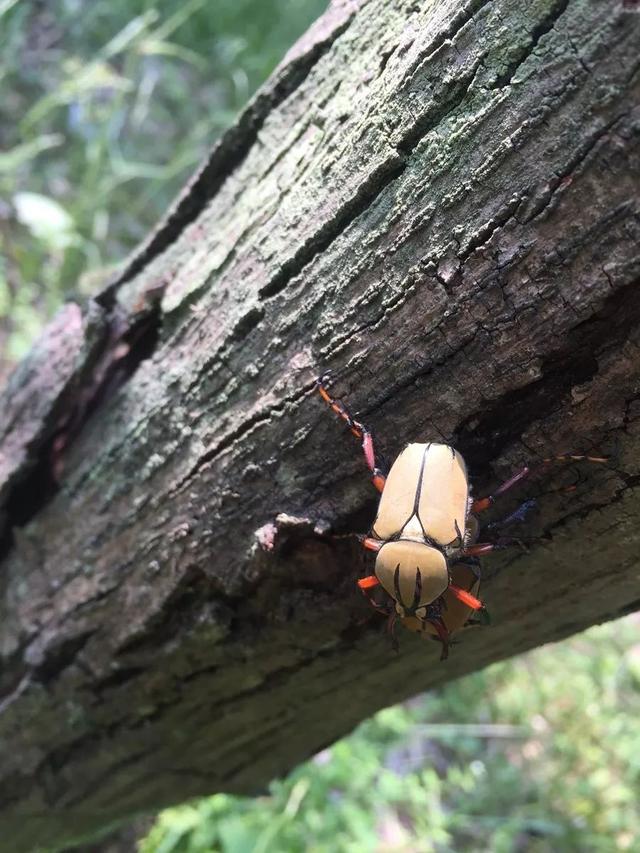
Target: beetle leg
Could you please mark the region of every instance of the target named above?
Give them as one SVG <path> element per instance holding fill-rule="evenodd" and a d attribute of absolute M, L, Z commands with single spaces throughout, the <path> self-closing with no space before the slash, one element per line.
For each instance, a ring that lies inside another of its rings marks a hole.
<path fill-rule="evenodd" d="M 399 643 L 395 633 L 395 627 L 397 616 L 395 606 L 390 602 L 383 605 L 375 601 L 371 594 L 371 590 L 380 583 L 375 576 L 369 576 L 358 581 L 358 585 L 369 602 L 374 609 L 387 617 L 386 630 L 390 636 L 392 647 L 396 652 L 399 651 Z"/>
<path fill-rule="evenodd" d="M 479 582 L 482 579 L 481 570 L 481 565 L 479 560 L 475 557 L 458 558 L 456 561 L 464 564 L 470 568 Z"/>
<path fill-rule="evenodd" d="M 378 579 L 375 575 L 370 575 L 358 580 L 357 585 L 358 583 L 359 588 L 364 590 L 372 588 L 376 586 L 380 583 Z"/>
<path fill-rule="evenodd" d="M 450 642 L 450 635 L 444 623 L 441 619 L 433 617 L 425 620 L 425 623 L 428 622 L 433 625 L 437 633 L 437 638 L 433 638 L 442 643 L 442 650 L 440 660 L 444 662 L 448 657 Z"/>
<path fill-rule="evenodd" d="M 501 550 L 516 545 L 524 546 L 520 539 L 505 537 L 493 543 L 477 543 L 469 546 L 462 551 L 462 556 L 471 556 L 478 557 L 496 550 Z"/>
<path fill-rule="evenodd" d="M 378 552 L 384 543 L 384 541 L 370 537 L 366 537 L 362 536 L 360 539 L 361 543 L 365 549 L 366 549 Z"/>
<path fill-rule="evenodd" d="M 397 614 L 395 608 L 389 612 L 386 629 L 390 636 L 391 640 L 392 647 L 395 652 L 399 652 L 399 642 L 395 633 L 395 627 L 397 619 Z"/>
<path fill-rule="evenodd" d="M 530 475 L 531 470 L 528 466 L 524 466 L 523 468 L 499 486 L 494 493 L 485 497 L 473 501 L 471 508 L 471 513 L 478 513 L 486 510 L 494 503 L 495 499 L 503 494 Z"/>
<path fill-rule="evenodd" d="M 480 556 L 490 552 L 496 549 L 497 545 L 490 543 L 477 543 L 470 546 L 463 551 L 463 555 L 468 556 Z"/>
<path fill-rule="evenodd" d="M 370 605 L 379 612 L 387 616 L 389 615 L 391 611 L 389 605 L 382 605 L 375 601 L 371 592 L 379 583 L 378 579 L 373 575 L 361 579 L 358 581 L 358 585 Z"/>
<path fill-rule="evenodd" d="M 474 613 L 467 621 L 464 627 L 473 626 L 481 626 L 485 627 L 491 625 L 491 616 L 488 610 L 483 607 L 483 609 Z"/>
<path fill-rule="evenodd" d="M 524 521 L 528 513 L 537 505 L 537 501 L 534 499 L 530 499 L 523 502 L 514 512 L 503 518 L 486 525 L 482 530 L 488 530 L 496 528 L 502 528 L 512 524 Z"/>
<path fill-rule="evenodd" d="M 325 375 L 316 379 L 316 386 L 322 398 L 336 414 L 346 422 L 353 435 L 361 442 L 365 460 L 372 474 L 372 481 L 375 487 L 382 493 L 387 478 L 377 466 L 372 434 L 364 425 L 354 419 L 342 402 L 332 397 L 327 390 L 324 384 Z"/>
<path fill-rule="evenodd" d="M 555 462 L 571 462 L 584 461 L 603 464 L 609 461 L 607 457 L 597 457 L 582 455 L 565 454 L 547 458 L 542 460 L 541 464 L 533 468 L 528 466 L 525 466 L 500 485 L 493 494 L 487 496 L 473 501 L 471 508 L 471 512 L 476 513 L 481 512 L 489 508 L 493 503 L 495 499 L 503 494 L 520 482 L 539 470 L 543 470 Z"/>
<path fill-rule="evenodd" d="M 447 590 L 451 592 L 454 597 L 475 611 L 483 610 L 483 603 L 475 596 L 469 592 L 450 583 Z"/>

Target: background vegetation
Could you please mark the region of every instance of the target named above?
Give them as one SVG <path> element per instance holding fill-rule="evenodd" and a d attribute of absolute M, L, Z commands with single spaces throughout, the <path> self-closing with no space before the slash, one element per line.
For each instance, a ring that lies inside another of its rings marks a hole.
<path fill-rule="evenodd" d="M 541 649 L 467 677 L 442 689 L 380 712 L 353 733 L 270 787 L 269 794 L 254 801 L 219 795 L 163 812 L 140 848 L 141 853 L 258 853 L 386 853 L 461 853 L 466 850 L 499 853 L 545 853 L 640 850 L 640 815 L 636 798 L 640 785 L 640 669 L 639 618 L 635 616 L 591 630 L 569 641 Z"/>
<path fill-rule="evenodd" d="M 640 818 L 635 799 L 640 786 L 640 618 L 634 615 L 560 644 L 499 664 L 429 695 L 379 713 L 348 737 L 273 785 L 265 796 L 249 800 L 220 795 L 163 812 L 140 846 L 141 853 L 224 853 L 408 851 L 607 851 L 640 849 Z M 28 347 L 37 330 L 63 300 L 89 294 L 157 220 L 217 136 L 298 36 L 325 7 L 324 0 L 55 0 L 0 0 L 0 76 L 4 96 L 0 102 L 0 376 Z"/>

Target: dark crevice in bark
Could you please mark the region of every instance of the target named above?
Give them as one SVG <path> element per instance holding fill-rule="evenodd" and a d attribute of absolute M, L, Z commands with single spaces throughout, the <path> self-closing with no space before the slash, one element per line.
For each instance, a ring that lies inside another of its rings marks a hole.
<path fill-rule="evenodd" d="M 229 338 L 229 343 L 237 344 L 249 335 L 260 323 L 264 316 L 264 309 L 260 307 L 254 306 L 245 314 L 244 314 L 231 332 Z"/>
<path fill-rule="evenodd" d="M 519 68 L 534 51 L 541 39 L 554 28 L 555 24 L 568 8 L 570 0 L 561 0 L 551 11 L 531 32 L 531 40 L 529 43 L 508 66 L 503 73 L 498 76 L 491 87 L 497 89 L 510 85 Z"/>
<path fill-rule="evenodd" d="M 34 679 L 45 685 L 56 678 L 65 668 L 71 664 L 96 631 L 92 629 L 70 637 L 61 637 L 53 647 L 48 647 L 46 656 L 43 661 L 35 666 L 33 670 Z"/>
<path fill-rule="evenodd" d="M 453 444 L 459 448 L 472 468 L 478 470 L 490 460 L 498 457 L 504 449 L 524 432 L 534 421 L 542 419 L 568 395 L 573 387 L 590 381 L 598 372 L 598 355 L 600 351 L 621 345 L 628 337 L 631 330 L 640 323 L 640 302 L 636 297 L 638 282 L 633 281 L 609 296 L 599 311 L 573 328 L 567 337 L 565 344 L 542 362 L 540 378 L 524 387 L 511 391 L 496 401 L 480 415 L 473 413 L 459 426 L 454 435 Z M 587 448 L 570 448 L 567 450 L 579 452 Z"/>
<path fill-rule="evenodd" d="M 427 109 L 424 114 L 408 128 L 397 145 L 397 150 L 406 158 L 410 157 L 426 135 L 432 131 L 462 105 L 472 85 L 478 71 L 482 64 L 482 59 L 478 59 L 467 73 L 459 77 L 453 85 L 447 91 L 447 98 L 432 109 Z"/>
<path fill-rule="evenodd" d="M 283 264 L 278 272 L 260 291 L 260 298 L 268 299 L 282 292 L 295 277 L 317 256 L 328 249 L 331 244 L 348 228 L 350 224 L 366 211 L 386 187 L 402 174 L 407 163 L 395 155 L 380 166 L 358 189 L 354 197 L 345 202 L 333 217 L 324 223 L 317 233 L 299 248 L 292 257 Z"/>
<path fill-rule="evenodd" d="M 104 405 L 123 386 L 132 378 L 142 363 L 153 355 L 159 339 L 161 324 L 161 314 L 159 304 L 119 335 L 111 343 L 109 350 L 105 353 L 106 363 L 104 375 L 97 377 L 97 383 L 89 390 L 89 400 L 81 414 L 81 421 L 78 426 L 78 432 L 96 410 Z M 126 350 L 126 354 L 118 356 L 119 347 Z"/>
<path fill-rule="evenodd" d="M 463 265 L 475 251 L 486 244 L 490 240 L 494 233 L 505 226 L 514 215 L 523 200 L 522 196 L 512 200 L 505 205 L 484 225 L 473 236 L 471 240 L 465 245 L 460 247 L 457 256 Z M 439 282 L 443 280 L 437 275 Z"/>
<path fill-rule="evenodd" d="M 545 364 L 541 378 L 523 388 L 509 392 L 496 402 L 478 419 L 477 414 L 468 417 L 456 431 L 453 444 L 459 448 L 471 467 L 477 470 L 489 460 L 499 457 L 501 451 L 525 431 L 534 421 L 541 419 L 560 403 L 574 386 L 587 382 L 594 377 L 598 369 L 598 363 L 593 353 L 586 351 L 579 353 L 563 350 Z"/>
<path fill-rule="evenodd" d="M 442 46 L 451 41 L 458 32 L 477 15 L 482 8 L 490 4 L 493 0 L 473 0 L 457 12 L 446 29 L 436 35 L 432 42 L 426 45 L 425 49 L 412 65 L 406 70 L 409 75 L 413 74 L 421 65 L 429 61 L 433 56 Z"/>
<path fill-rule="evenodd" d="M 0 532 L 0 562 L 7 556 L 14 544 L 15 528 L 22 528 L 44 508 L 57 492 L 59 487 L 54 475 L 54 470 L 52 462 L 54 445 L 57 434 L 56 433 L 45 441 L 34 456 L 32 466 L 25 477 L 16 483 L 9 495 L 6 505 L 6 516 L 4 528 Z"/>
<path fill-rule="evenodd" d="M 122 667 L 106 677 L 95 682 L 91 687 L 97 694 L 123 685 L 129 681 L 142 675 L 147 671 L 142 667 L 128 666 L 130 667 Z"/>
<path fill-rule="evenodd" d="M 61 408 L 64 413 L 57 418 L 58 425 L 52 433 L 32 455 L 32 465 L 24 477 L 16 483 L 6 502 L 6 519 L 4 528 L 0 533 L 0 561 L 4 559 L 14 544 L 14 530 L 25 526 L 42 511 L 57 493 L 64 473 L 64 453 L 77 437 L 95 412 L 132 377 L 142 362 L 153 355 L 159 336 L 161 315 L 158 305 L 152 310 L 129 327 L 122 328 L 121 322 L 110 321 L 112 333 L 107 335 L 101 353 L 97 354 L 93 367 Z"/>
<path fill-rule="evenodd" d="M 402 176 L 410 158 L 425 136 L 455 111 L 464 102 L 481 62 L 477 62 L 467 75 L 460 78 L 452 89 L 446 101 L 429 110 L 404 133 L 396 147 L 397 155 L 392 155 L 373 172 L 358 188 L 354 196 L 345 202 L 332 218 L 326 221 L 313 238 L 304 243 L 290 259 L 284 263 L 278 272 L 260 291 L 261 298 L 268 299 L 282 292 L 295 277 L 320 254 L 327 251 L 333 242 L 347 231 L 351 224 L 366 212 L 392 183 Z"/>
<path fill-rule="evenodd" d="M 524 217 L 516 217 L 521 224 L 527 224 L 544 211 L 553 203 L 558 191 L 568 184 L 579 172 L 582 166 L 588 162 L 589 157 L 599 144 L 629 113 L 625 112 L 617 116 L 596 131 L 582 143 L 561 171 L 555 173 L 555 177 L 549 181 L 547 190 L 526 213 Z"/>

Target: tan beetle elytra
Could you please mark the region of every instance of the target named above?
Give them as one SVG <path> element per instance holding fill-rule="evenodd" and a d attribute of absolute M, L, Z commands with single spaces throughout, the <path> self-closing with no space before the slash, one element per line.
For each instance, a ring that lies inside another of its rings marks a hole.
<path fill-rule="evenodd" d="M 351 416 L 344 405 L 330 395 L 325 386 L 326 375 L 317 380 L 318 391 L 330 408 L 345 421 L 354 435 L 361 441 L 366 462 L 372 474 L 372 481 L 381 494 L 378 510 L 370 535 L 361 538 L 365 548 L 377 552 L 374 573 L 358 581 L 359 586 L 375 608 L 389 616 L 391 630 L 397 616 L 408 629 L 436 637 L 443 644 L 442 659 L 447 657 L 451 634 L 463 628 L 474 611 L 484 612 L 483 604 L 477 597 L 479 586 L 479 556 L 510 544 L 516 540 L 500 539 L 496 542 L 477 543 L 479 524 L 477 514 L 487 509 L 497 497 L 528 476 L 532 470 L 526 466 L 502 484 L 492 495 L 476 500 L 471 499 L 466 465 L 460 453 L 448 445 L 436 443 L 414 443 L 407 445 L 397 458 L 386 476 L 377 466 L 372 436 L 369 430 Z M 554 461 L 578 461 L 607 462 L 601 457 L 559 456 L 542 461 L 543 466 Z M 389 603 L 381 604 L 372 597 L 372 591 L 380 586 L 389 596 Z M 528 501 L 505 521 L 520 520 L 534 502 Z"/>

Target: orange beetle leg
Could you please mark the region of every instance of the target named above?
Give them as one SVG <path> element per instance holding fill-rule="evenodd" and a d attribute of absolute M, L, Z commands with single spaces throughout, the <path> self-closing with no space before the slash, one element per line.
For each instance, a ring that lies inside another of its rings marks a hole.
<path fill-rule="evenodd" d="M 357 581 L 358 585 L 361 589 L 368 589 L 379 585 L 379 581 L 375 575 L 371 575 L 361 579 Z"/>
<path fill-rule="evenodd" d="M 327 403 L 334 413 L 344 420 L 354 436 L 361 441 L 366 463 L 372 473 L 372 481 L 376 489 L 382 493 L 386 478 L 380 469 L 376 466 L 375 452 L 372 434 L 364 425 L 354 419 L 342 402 L 332 397 L 327 390 L 324 384 L 327 374 L 316 379 L 316 386 L 323 400 Z"/>
<path fill-rule="evenodd" d="M 379 582 L 375 576 L 368 576 L 358 581 L 358 585 L 371 606 L 380 613 L 388 617 L 392 611 L 389 604 L 379 604 L 372 596 L 372 592 L 379 584 Z"/>
<path fill-rule="evenodd" d="M 519 545 L 523 550 L 527 550 L 526 546 L 520 539 L 507 537 L 501 537 L 497 542 L 489 543 L 476 543 L 465 548 L 462 552 L 462 556 L 469 557 L 478 557 L 496 550 L 500 550 L 517 545 Z"/>
<path fill-rule="evenodd" d="M 449 583 L 448 589 L 454 597 L 469 607 L 474 610 L 481 610 L 483 606 L 482 602 L 476 597 L 467 591 Z"/>
<path fill-rule="evenodd" d="M 380 473 L 379 469 L 375 469 L 373 478 L 372 476 L 372 481 L 375 487 L 378 491 L 382 493 L 386 482 L 386 479 L 383 474 Z"/>
<path fill-rule="evenodd" d="M 495 499 L 532 474 L 551 465 L 555 462 L 575 462 L 584 461 L 592 463 L 606 464 L 609 461 L 607 457 L 599 457 L 583 455 L 567 454 L 543 459 L 542 463 L 536 468 L 532 468 L 525 466 L 519 471 L 499 486 L 493 494 L 477 500 L 473 501 L 471 508 L 472 513 L 482 512 L 487 509 L 493 503 Z"/>
<path fill-rule="evenodd" d="M 369 537 L 365 537 L 361 539 L 361 541 L 364 548 L 375 552 L 379 551 L 384 544 L 384 541 L 376 539 Z"/>
<path fill-rule="evenodd" d="M 492 543 L 478 543 L 468 547 L 462 552 L 464 556 L 480 556 L 497 549 L 498 546 Z"/>

